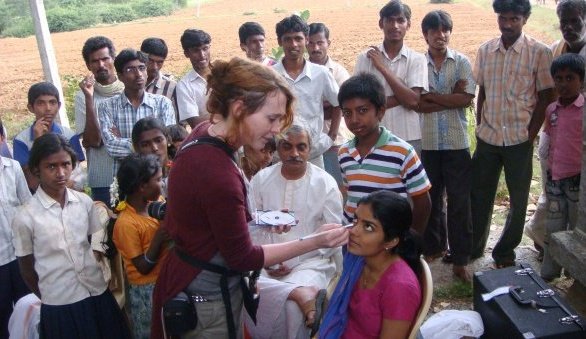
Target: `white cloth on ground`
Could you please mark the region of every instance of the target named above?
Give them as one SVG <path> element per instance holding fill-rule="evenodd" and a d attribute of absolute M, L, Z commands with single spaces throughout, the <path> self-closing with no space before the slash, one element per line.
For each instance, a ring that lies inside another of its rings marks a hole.
<path fill-rule="evenodd" d="M 484 332 L 484 328 L 481 316 L 478 312 L 466 310 L 465 311 L 455 310 L 444 310 L 432 316 L 428 320 L 424 322 L 420 329 L 421 334 L 424 339 L 458 339 L 464 337 L 472 337 L 476 338 L 481 336 Z"/>

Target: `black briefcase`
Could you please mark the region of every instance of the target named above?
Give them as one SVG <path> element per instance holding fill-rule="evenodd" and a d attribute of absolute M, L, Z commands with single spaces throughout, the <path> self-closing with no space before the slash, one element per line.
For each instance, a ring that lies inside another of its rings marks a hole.
<path fill-rule="evenodd" d="M 519 338 L 527 339 L 534 338 L 586 338 L 585 321 L 546 283 L 528 264 L 521 264 L 517 266 L 501 269 L 475 273 L 473 282 L 474 310 L 480 313 L 484 324 L 484 334 L 482 338 L 496 338 L 500 339 Z M 493 296 L 486 295 L 494 291 Z"/>

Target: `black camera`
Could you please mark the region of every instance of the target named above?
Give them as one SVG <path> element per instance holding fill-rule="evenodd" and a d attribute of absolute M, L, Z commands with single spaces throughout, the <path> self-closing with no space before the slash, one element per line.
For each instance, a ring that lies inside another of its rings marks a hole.
<path fill-rule="evenodd" d="M 166 212 L 166 206 L 167 202 L 165 201 L 153 201 L 148 205 L 147 210 L 149 216 L 158 220 L 164 220 Z"/>

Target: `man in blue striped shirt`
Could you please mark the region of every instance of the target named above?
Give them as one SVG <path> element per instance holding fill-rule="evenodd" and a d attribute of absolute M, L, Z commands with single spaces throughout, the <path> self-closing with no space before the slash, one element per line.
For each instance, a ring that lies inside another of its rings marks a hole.
<path fill-rule="evenodd" d="M 124 92 L 101 103 L 98 110 L 102 137 L 109 155 L 114 158 L 113 175 L 117 173 L 120 161 L 133 152 L 131 135 L 134 124 L 139 120 L 146 117 L 154 117 L 161 120 L 167 127 L 176 123 L 175 114 L 172 103 L 168 98 L 161 95 L 152 94 L 145 91 L 145 86 L 147 78 L 146 65 L 148 58 L 146 54 L 130 49 L 125 49 L 116 57 L 114 64 L 118 77 L 125 85 Z"/>
<path fill-rule="evenodd" d="M 432 204 L 431 214 L 424 235 L 424 256 L 432 260 L 444 255 L 449 241 L 454 276 L 469 282 L 470 276 L 466 270 L 472 247 L 472 232 L 470 202 L 471 159 L 467 131 L 467 121 L 465 108 L 470 105 L 475 94 L 475 83 L 472 76 L 472 68 L 468 59 L 463 55 L 448 47 L 453 25 L 450 15 L 442 10 L 435 10 L 428 13 L 424 18 L 421 25 L 424 37 L 428 45 L 427 58 L 429 85 L 429 93 L 423 94 L 416 110 L 421 113 L 422 145 L 422 161 L 432 185 L 430 192 Z M 447 226 L 444 216 L 444 190 L 447 195 Z"/>

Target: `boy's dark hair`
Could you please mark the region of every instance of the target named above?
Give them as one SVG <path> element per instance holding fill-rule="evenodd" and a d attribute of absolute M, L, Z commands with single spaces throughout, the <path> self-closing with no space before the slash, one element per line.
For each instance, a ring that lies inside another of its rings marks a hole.
<path fill-rule="evenodd" d="M 338 101 L 342 107 L 344 101 L 355 98 L 360 98 L 368 100 L 378 109 L 383 108 L 384 110 L 386 103 L 386 99 L 384 89 L 381 83 L 374 75 L 367 73 L 360 73 L 360 74 L 353 76 L 347 80 L 341 85 L 338 95 Z"/>
<path fill-rule="evenodd" d="M 241 25 L 238 32 L 239 36 L 239 39 L 241 44 L 245 44 L 247 39 L 251 36 L 258 35 L 266 36 L 265 35 L 265 31 L 264 29 L 259 23 L 255 22 L 245 22 L 245 23 Z"/>
<path fill-rule="evenodd" d="M 3 122 L 2 121 L 1 116 L 0 119 L 0 137 L 5 137 L 4 130 Z"/>
<path fill-rule="evenodd" d="M 203 45 L 211 43 L 211 36 L 206 32 L 202 30 L 194 29 L 186 29 L 182 35 L 180 39 L 181 45 L 183 50 L 185 51 L 191 48 L 195 47 L 199 47 Z"/>
<path fill-rule="evenodd" d="M 115 68 L 118 73 L 123 73 L 124 68 L 126 65 L 128 63 L 135 60 L 138 60 L 143 63 L 146 64 L 148 60 L 148 56 L 143 52 L 128 48 L 121 51 L 119 55 L 115 58 L 114 63 Z"/>
<path fill-rule="evenodd" d="M 511 12 L 516 14 L 520 14 L 527 18 L 531 15 L 531 5 L 530 0 L 494 0 L 492 5 L 495 13 L 500 14 Z"/>
<path fill-rule="evenodd" d="M 29 88 L 28 93 L 28 105 L 34 105 L 34 103 L 39 97 L 43 95 L 47 95 L 54 96 L 57 100 L 60 105 L 61 103 L 58 89 L 50 82 L 40 82 L 34 84 Z"/>
<path fill-rule="evenodd" d="M 292 33 L 301 32 L 307 37 L 309 33 L 309 27 L 305 21 L 301 17 L 297 15 L 292 15 L 285 18 L 276 24 L 276 33 L 279 42 L 283 35 L 287 33 Z"/>
<path fill-rule="evenodd" d="M 63 150 L 71 156 L 72 168 L 76 167 L 77 157 L 75 152 L 65 137 L 59 134 L 53 133 L 48 133 L 41 136 L 35 140 L 31 149 L 28 164 L 29 170 L 38 169 L 41 161 L 51 155 L 59 152 Z"/>
<path fill-rule="evenodd" d="M 428 13 L 423 19 L 421 25 L 422 31 L 425 35 L 431 28 L 435 30 L 441 27 L 451 32 L 453 28 L 453 24 L 450 14 L 442 10 L 435 10 Z"/>
<path fill-rule="evenodd" d="M 329 30 L 325 24 L 321 23 L 313 23 L 309 25 L 309 36 L 320 33 L 324 33 L 325 38 L 329 40 L 329 34 L 330 34 Z"/>
<path fill-rule="evenodd" d="M 142 154 L 133 153 L 122 160 L 116 176 L 119 188 L 118 192 L 120 201 L 124 200 L 131 194 L 135 193 L 142 184 L 146 183 L 161 169 L 161 165 L 157 156 L 152 154 L 146 155 Z"/>
<path fill-rule="evenodd" d="M 409 22 L 411 19 L 411 11 L 410 7 L 406 4 L 402 3 L 401 0 L 392 0 L 387 3 L 379 12 L 379 20 L 382 20 L 391 16 L 404 15 Z"/>
<path fill-rule="evenodd" d="M 140 137 L 143 132 L 155 129 L 159 130 L 165 137 L 169 142 L 167 131 L 167 127 L 160 121 L 162 120 L 152 117 L 147 117 L 141 119 L 137 121 L 133 127 L 131 134 L 131 139 L 133 144 L 135 148 L 140 140 Z"/>
<path fill-rule="evenodd" d="M 185 128 L 181 125 L 179 124 L 175 124 L 173 125 L 167 126 L 168 133 L 171 140 L 169 140 L 173 142 L 185 140 L 189 134 Z"/>
<path fill-rule="evenodd" d="M 581 55 L 573 53 L 565 53 L 555 58 L 552 63 L 550 68 L 550 72 L 553 78 L 558 71 L 566 69 L 570 71 L 579 75 L 581 81 L 584 81 L 585 73 L 586 68 L 584 59 Z"/>
<path fill-rule="evenodd" d="M 187 131 L 183 126 L 178 124 L 167 126 L 170 142 L 167 150 L 169 159 L 174 159 L 179 149 L 175 146 L 174 142 L 182 141 L 186 139 L 188 135 L 189 135 Z"/>
<path fill-rule="evenodd" d="M 560 15 L 561 17 L 561 13 L 567 11 L 577 11 L 582 15 L 580 16 L 584 18 L 586 15 L 586 1 L 582 0 L 562 0 L 557 3 L 556 12 L 559 18 Z"/>
<path fill-rule="evenodd" d="M 82 49 L 82 55 L 84 60 L 86 64 L 89 63 L 89 58 L 90 54 L 96 51 L 104 48 L 108 48 L 111 58 L 114 59 L 115 57 L 115 49 L 113 44 L 111 40 L 104 36 L 96 36 L 90 38 L 86 40 Z"/>
<path fill-rule="evenodd" d="M 152 37 L 144 40 L 143 41 L 140 48 L 140 51 L 147 54 L 151 54 L 166 59 L 168 54 L 168 48 L 164 40 L 159 38 Z"/>

